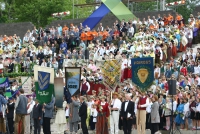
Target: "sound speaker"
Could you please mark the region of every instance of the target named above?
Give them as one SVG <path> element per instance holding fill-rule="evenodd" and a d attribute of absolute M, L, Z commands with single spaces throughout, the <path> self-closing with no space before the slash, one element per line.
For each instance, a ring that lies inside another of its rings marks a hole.
<path fill-rule="evenodd" d="M 171 95 L 176 95 L 176 80 L 168 80 L 168 94 Z"/>
<path fill-rule="evenodd" d="M 89 50 L 87 48 L 85 51 L 85 59 L 89 59 Z"/>

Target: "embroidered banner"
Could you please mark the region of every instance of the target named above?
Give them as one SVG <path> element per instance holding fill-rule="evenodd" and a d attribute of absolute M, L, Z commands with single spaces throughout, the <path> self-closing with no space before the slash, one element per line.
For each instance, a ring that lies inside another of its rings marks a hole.
<path fill-rule="evenodd" d="M 26 95 L 31 94 L 32 84 L 32 78 L 30 77 L 21 77 L 21 82 L 23 83 L 22 88 L 23 88 Z"/>
<path fill-rule="evenodd" d="M 65 67 L 65 79 L 66 79 L 65 81 L 67 90 L 69 90 L 69 93 L 72 95 L 70 96 L 76 95 L 80 93 L 80 89 L 81 73 L 81 68 L 79 67 Z"/>
<path fill-rule="evenodd" d="M 152 83 L 154 80 L 154 73 L 153 58 L 151 57 L 147 57 L 143 58 L 135 58 L 131 59 L 132 75 L 132 82 L 142 89 L 143 90 L 147 88 L 152 85 Z"/>
<path fill-rule="evenodd" d="M 0 78 L 0 87 L 3 88 L 9 88 L 10 87 L 9 80 L 8 78 Z"/>
<path fill-rule="evenodd" d="M 47 67 L 43 67 L 35 65 L 34 68 L 34 75 L 35 83 L 36 93 L 36 97 L 42 105 L 44 103 L 49 103 L 51 100 L 52 96 L 54 93 L 54 69 L 52 68 Z"/>
<path fill-rule="evenodd" d="M 55 78 L 54 81 L 55 97 L 55 104 L 57 108 L 62 108 L 63 100 L 63 95 L 64 91 L 63 93 L 64 85 L 63 78 L 59 77 L 61 78 Z"/>
<path fill-rule="evenodd" d="M 100 67 L 102 72 L 103 78 L 103 82 L 106 87 L 110 90 L 115 90 L 117 86 L 120 82 L 121 70 L 121 60 L 110 60 L 102 62 L 101 66 Z"/>

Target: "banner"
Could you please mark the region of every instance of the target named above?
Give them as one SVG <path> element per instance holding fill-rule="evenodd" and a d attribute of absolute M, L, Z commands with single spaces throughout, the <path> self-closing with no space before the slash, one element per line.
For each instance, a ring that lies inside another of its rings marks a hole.
<path fill-rule="evenodd" d="M 55 103 L 56 107 L 61 108 L 62 108 L 63 100 L 63 91 L 64 87 L 63 78 L 55 78 L 54 81 L 55 97 Z"/>
<path fill-rule="evenodd" d="M 65 81 L 67 90 L 70 92 L 71 96 L 76 95 L 80 93 L 80 89 L 81 73 L 81 68 L 79 67 L 65 67 L 65 79 L 66 79 Z"/>
<path fill-rule="evenodd" d="M 103 82 L 106 87 L 108 87 L 109 90 L 115 90 L 117 86 L 120 82 L 121 70 L 121 60 L 110 60 L 102 62 L 101 66 L 100 66 L 103 77 Z"/>
<path fill-rule="evenodd" d="M 154 80 L 154 73 L 153 58 L 151 57 L 147 57 L 143 58 L 135 58 L 131 59 L 132 76 L 132 82 L 138 86 L 142 89 L 146 89 L 147 88 L 151 85 Z"/>
<path fill-rule="evenodd" d="M 9 79 L 7 78 L 0 78 L 0 88 L 2 87 L 5 88 L 3 87 L 8 88 L 10 87 L 9 83 Z"/>
<path fill-rule="evenodd" d="M 43 67 L 35 65 L 34 68 L 34 75 L 35 83 L 36 95 L 36 99 L 38 99 L 41 104 L 44 103 L 49 103 L 51 100 L 52 96 L 54 93 L 54 69 L 52 68 L 47 67 Z"/>
<path fill-rule="evenodd" d="M 27 94 L 31 94 L 32 85 L 32 81 L 31 77 L 21 77 L 21 82 L 23 83 L 22 88 L 24 89 L 24 93 Z"/>

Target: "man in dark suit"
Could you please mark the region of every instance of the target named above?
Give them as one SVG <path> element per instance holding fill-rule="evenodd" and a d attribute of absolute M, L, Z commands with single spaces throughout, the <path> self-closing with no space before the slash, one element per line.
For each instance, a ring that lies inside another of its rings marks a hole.
<path fill-rule="evenodd" d="M 12 58 L 10 63 L 8 67 L 8 73 L 12 73 L 14 70 L 14 62 L 15 58 Z"/>
<path fill-rule="evenodd" d="M 123 123 L 123 128 L 124 134 L 131 134 L 132 122 L 133 118 L 135 118 L 134 107 L 134 102 L 131 101 L 131 96 L 130 94 L 126 94 L 126 101 L 122 103 L 121 107 L 121 111 L 120 115 Z"/>
<path fill-rule="evenodd" d="M 43 49 L 41 49 L 37 56 L 37 59 L 40 59 L 39 64 L 40 66 L 42 62 L 42 61 L 44 58 L 44 54 L 42 50 Z"/>
<path fill-rule="evenodd" d="M 13 102 L 14 100 L 14 98 L 10 98 L 12 99 L 9 99 L 9 103 L 7 103 L 7 116 L 8 126 L 10 134 L 13 134 L 14 132 L 14 122 L 13 117 L 14 119 L 14 113 L 15 103 Z"/>
<path fill-rule="evenodd" d="M 85 99 L 82 95 L 80 98 L 81 105 L 79 111 L 79 115 L 81 118 L 81 126 L 83 133 L 84 134 L 88 134 L 88 130 L 86 125 L 87 113 L 87 104 L 85 103 Z"/>
<path fill-rule="evenodd" d="M 43 105 L 39 104 L 38 100 L 35 100 L 35 106 L 33 108 L 33 116 L 32 116 L 34 120 L 34 134 L 40 134 L 41 126 L 40 121 L 42 117 L 42 106 Z"/>

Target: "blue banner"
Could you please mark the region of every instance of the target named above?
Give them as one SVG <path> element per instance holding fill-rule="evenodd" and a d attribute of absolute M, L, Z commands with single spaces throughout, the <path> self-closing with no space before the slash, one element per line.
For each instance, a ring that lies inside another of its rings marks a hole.
<path fill-rule="evenodd" d="M 135 58 L 131 59 L 132 76 L 132 82 L 142 89 L 145 89 L 152 85 L 152 83 L 154 80 L 154 71 L 153 58 L 151 57 L 146 57 L 144 58 Z"/>
<path fill-rule="evenodd" d="M 81 73 L 81 68 L 79 67 L 66 67 L 65 70 L 65 76 L 66 82 L 65 80 L 67 90 L 68 90 L 71 95 L 72 96 L 76 95 L 80 93 L 80 89 Z"/>
<path fill-rule="evenodd" d="M 8 87 L 10 87 L 9 83 L 9 79 L 7 78 L 0 78 L 0 87 L 10 88 Z"/>

